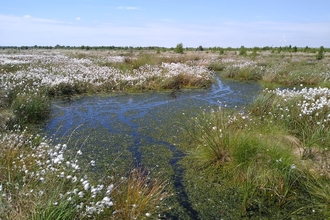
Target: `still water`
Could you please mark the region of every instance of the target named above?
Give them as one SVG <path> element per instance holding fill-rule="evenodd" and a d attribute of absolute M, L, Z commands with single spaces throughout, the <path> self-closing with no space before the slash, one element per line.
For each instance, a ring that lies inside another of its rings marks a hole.
<path fill-rule="evenodd" d="M 260 93 L 261 88 L 257 83 L 249 82 L 238 82 L 217 77 L 215 82 L 210 88 L 202 89 L 183 90 L 167 92 L 153 92 L 133 94 L 124 94 L 98 95 L 78 97 L 68 100 L 57 100 L 53 102 L 51 117 L 47 122 L 44 128 L 46 134 L 53 137 L 55 142 L 67 143 L 73 149 L 81 149 L 87 160 L 96 160 L 96 165 L 107 164 L 114 166 L 137 164 L 156 170 L 165 170 L 173 179 L 173 183 L 177 190 L 179 202 L 189 214 L 192 217 L 197 215 L 189 203 L 182 184 L 181 171 L 176 162 L 184 156 L 177 144 L 180 134 L 180 129 L 190 117 L 200 114 L 203 110 L 220 106 L 240 109 L 249 104 Z M 112 162 L 118 161 L 119 165 Z"/>

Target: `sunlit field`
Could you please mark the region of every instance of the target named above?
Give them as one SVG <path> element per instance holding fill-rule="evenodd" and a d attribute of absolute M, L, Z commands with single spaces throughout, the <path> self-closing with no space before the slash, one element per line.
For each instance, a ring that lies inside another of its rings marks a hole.
<path fill-rule="evenodd" d="M 217 74 L 232 80 L 258 82 L 264 89 L 254 101 L 243 109 L 230 109 L 220 104 L 217 108 L 207 109 L 179 124 L 180 138 L 176 144 L 184 155 L 179 162 L 183 169 L 183 185 L 192 208 L 199 219 L 301 219 L 326 219 L 330 217 L 330 59 L 329 50 L 322 48 L 227 48 L 185 49 L 181 51 L 163 48 L 143 49 L 130 48 L 122 49 L 67 49 L 20 49 L 9 48 L 0 50 L 0 219 L 166 219 L 172 208 L 171 200 L 174 196 L 170 178 L 160 172 L 154 173 L 146 163 L 140 167 L 133 165 L 120 170 L 115 167 L 115 161 L 108 161 L 108 169 L 101 175 L 94 175 L 95 158 L 85 158 L 83 150 L 69 148 L 67 141 L 56 145 L 52 139 L 39 134 L 40 128 L 50 115 L 52 101 L 58 98 L 70 100 L 76 96 L 103 94 L 128 94 L 167 91 L 171 92 L 186 89 L 203 89 L 211 86 Z"/>

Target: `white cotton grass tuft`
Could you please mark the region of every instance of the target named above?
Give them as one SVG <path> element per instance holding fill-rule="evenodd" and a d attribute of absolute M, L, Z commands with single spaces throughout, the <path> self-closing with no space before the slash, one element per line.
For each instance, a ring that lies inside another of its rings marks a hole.
<path fill-rule="evenodd" d="M 3 54 L 0 57 L 0 63 L 11 64 L 17 64 L 17 62 L 28 63 L 30 64 L 29 68 L 18 70 L 15 74 L 9 73 L 1 74 L 2 87 L 8 92 L 20 89 L 22 94 L 27 93 L 31 94 L 34 91 L 37 95 L 42 88 L 55 88 L 61 84 L 75 85 L 76 84 L 89 84 L 96 87 L 101 87 L 105 85 L 111 85 L 114 89 L 122 82 L 127 82 L 128 85 L 140 87 L 145 84 L 149 79 L 158 78 L 163 81 L 181 74 L 187 74 L 193 78 L 209 80 L 213 79 L 213 72 L 209 70 L 204 66 L 190 65 L 179 63 L 163 63 L 157 66 L 152 66 L 147 64 L 131 71 L 123 71 L 117 68 L 99 65 L 100 60 L 95 60 L 71 58 L 64 55 L 56 54 L 31 54 L 27 55 Z M 122 57 L 115 56 L 107 58 L 113 61 L 122 62 Z M 31 82 L 28 84 L 23 84 L 26 82 Z M 97 59 L 103 59 L 101 56 Z M 45 64 L 45 66 L 39 64 L 41 63 Z"/>
<path fill-rule="evenodd" d="M 54 200 L 50 203 L 58 207 L 62 201 L 68 201 L 76 207 L 80 207 L 78 215 L 82 218 L 97 215 L 114 205 L 110 194 L 113 189 L 113 184 L 103 185 L 105 184 L 98 184 L 94 185 L 87 175 L 83 173 L 79 166 L 79 161 L 76 157 L 71 160 L 68 151 L 69 147 L 65 144 L 51 145 L 49 140 L 43 138 L 39 144 L 34 140 L 40 136 L 35 136 L 28 134 L 25 130 L 21 131 L 19 127 L 17 130 L 10 133 L 4 133 L 0 134 L 0 146 L 7 146 L 0 152 L 0 157 L 4 158 L 11 156 L 10 160 L 12 161 L 9 168 L 10 175 L 13 176 L 20 172 L 20 181 L 10 182 L 10 179 L 2 179 L 0 185 L 0 191 L 3 204 L 18 202 L 16 199 L 21 199 L 20 196 L 24 196 L 24 200 L 30 197 L 32 203 L 34 198 L 39 198 L 42 203 L 44 198 L 48 198 L 47 194 L 52 193 Z M 6 188 L 11 185 L 15 186 L 12 188 Z M 13 152 L 9 155 L 6 151 Z M 32 189 L 28 191 L 24 191 L 24 189 Z M 35 166 L 30 165 L 35 162 Z M 17 191 L 7 191 L 13 189 Z M 43 202 L 47 204 L 48 200 Z M 18 195 L 13 196 L 16 192 Z"/>

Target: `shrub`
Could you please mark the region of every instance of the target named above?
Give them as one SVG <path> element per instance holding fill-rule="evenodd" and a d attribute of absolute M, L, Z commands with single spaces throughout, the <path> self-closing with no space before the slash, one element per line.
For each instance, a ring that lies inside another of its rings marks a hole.
<path fill-rule="evenodd" d="M 319 49 L 317 54 L 316 57 L 317 60 L 322 60 L 324 57 L 324 48 L 322 45 Z"/>
<path fill-rule="evenodd" d="M 201 45 L 195 50 L 198 51 L 204 51 L 204 49 Z"/>
<path fill-rule="evenodd" d="M 177 53 L 183 54 L 183 45 L 184 44 L 180 43 L 178 44 L 177 44 L 176 48 L 173 50 Z"/>
<path fill-rule="evenodd" d="M 242 56 L 246 56 L 247 55 L 247 51 L 245 47 L 243 46 L 241 46 L 239 51 L 239 55 Z"/>

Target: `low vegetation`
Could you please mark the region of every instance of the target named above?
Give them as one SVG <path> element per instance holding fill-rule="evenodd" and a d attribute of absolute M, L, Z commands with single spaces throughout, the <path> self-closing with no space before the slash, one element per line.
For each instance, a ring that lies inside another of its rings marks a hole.
<path fill-rule="evenodd" d="M 203 219 L 213 218 L 219 216 L 230 218 L 239 218 L 243 217 L 256 218 L 279 219 L 307 217 L 322 219 L 329 217 L 329 197 L 328 182 L 330 177 L 329 156 L 329 90 L 325 88 L 300 88 L 302 89 L 265 90 L 255 101 L 248 111 L 240 113 L 230 113 L 221 108 L 211 112 L 205 112 L 188 123 L 186 130 L 186 140 L 190 140 L 186 146 L 187 157 L 182 162 L 186 168 L 186 186 L 197 209 Z M 208 195 L 204 202 L 198 195 Z M 211 208 L 216 204 L 217 210 Z M 242 210 L 236 213 L 232 210 Z M 234 194 L 236 199 L 230 198 Z"/>
<path fill-rule="evenodd" d="M 127 175 L 122 174 L 121 178 L 111 171 L 102 173 L 102 178 L 96 181 L 89 171 L 96 165 L 93 159 L 88 164 L 79 162 L 84 153 L 80 150 L 73 152 L 69 150 L 66 144 L 50 145 L 51 140 L 29 134 L 26 130 L 22 131 L 18 128 L 10 133 L 0 135 L 0 190 L 1 194 L 0 201 L 1 206 L 0 215 L 2 219 L 96 219 L 122 219 L 135 218 L 140 219 L 161 214 L 164 208 L 162 202 L 169 196 L 165 190 L 167 183 L 160 176 L 154 179 L 150 178 L 146 170 L 134 169 Z"/>
<path fill-rule="evenodd" d="M 222 66 L 223 70 L 221 74 L 225 77 L 241 80 L 254 80 L 259 81 L 264 88 L 291 87 L 303 85 L 306 86 L 322 86 L 329 87 L 330 68 L 329 63 L 329 58 L 324 56 L 324 49 L 319 49 L 321 55 L 316 55 L 323 58 L 315 58 L 315 54 L 303 53 L 299 52 L 293 53 L 281 53 L 277 54 L 269 52 L 258 53 L 256 49 L 255 49 L 249 54 L 244 47 L 240 49 L 240 55 L 243 51 L 249 55 L 241 55 L 241 57 L 235 58 L 228 56 L 228 55 L 222 59 L 212 63 L 211 68 L 214 66 Z"/>
<path fill-rule="evenodd" d="M 275 219 L 302 218 L 329 219 L 330 193 L 328 185 L 330 176 L 329 161 L 330 86 L 329 50 L 325 48 L 299 48 L 295 47 L 273 48 L 185 48 L 179 43 L 176 48 L 168 49 L 163 48 L 143 49 L 123 48 L 117 49 L 85 47 L 81 48 L 63 48 L 58 45 L 54 48 L 4 48 L 0 55 L 0 219 L 149 219 L 162 218 L 168 208 L 166 202 L 170 195 L 167 180 L 142 168 L 133 167 L 130 171 L 114 174 L 111 168 L 98 179 L 93 174 L 94 160 L 82 163 L 80 159 L 85 152 L 69 149 L 65 143 L 54 145 L 50 139 L 37 135 L 34 129 L 49 116 L 51 99 L 55 97 L 69 97 L 79 94 L 91 94 L 107 92 L 139 92 L 209 87 L 213 82 L 216 71 L 224 77 L 240 80 L 256 80 L 266 88 L 249 107 L 243 110 L 228 110 L 222 107 L 196 116 L 183 125 L 185 135 L 180 144 L 186 155 L 181 163 L 184 168 L 184 187 L 194 210 L 196 210 L 200 219 L 228 218 Z"/>

